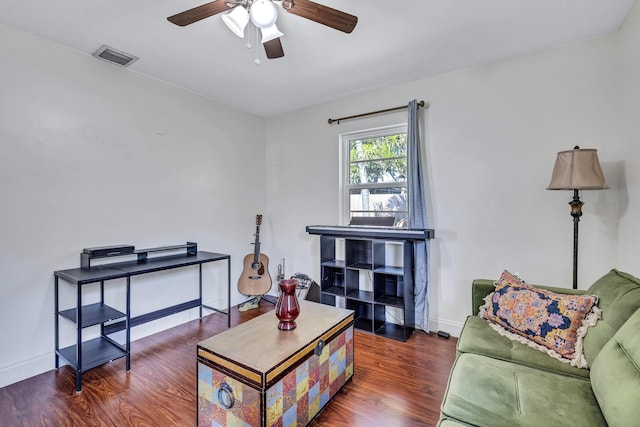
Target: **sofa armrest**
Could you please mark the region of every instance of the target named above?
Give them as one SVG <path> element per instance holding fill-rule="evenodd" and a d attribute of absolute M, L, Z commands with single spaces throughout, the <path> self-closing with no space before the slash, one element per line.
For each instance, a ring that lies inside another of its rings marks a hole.
<path fill-rule="evenodd" d="M 494 291 L 495 285 L 495 280 L 483 279 L 475 279 L 472 283 L 472 315 L 477 315 L 479 311 L 480 306 L 484 305 L 484 298 L 492 292 Z"/>
<path fill-rule="evenodd" d="M 493 292 L 495 285 L 495 280 L 483 279 L 475 279 L 472 284 L 472 314 L 477 316 L 480 306 L 484 305 L 484 298 L 492 292 Z M 555 293 L 578 295 L 583 295 L 587 291 L 579 289 L 564 288 L 540 285 L 533 284 L 531 285 L 541 289 L 548 290 Z"/>

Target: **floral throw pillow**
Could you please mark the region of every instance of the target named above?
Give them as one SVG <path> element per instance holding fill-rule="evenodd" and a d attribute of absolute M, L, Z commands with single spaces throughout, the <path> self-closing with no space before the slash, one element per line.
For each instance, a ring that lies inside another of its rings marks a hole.
<path fill-rule="evenodd" d="M 496 284 L 495 290 L 485 298 L 485 303 L 480 309 L 479 316 L 487 320 L 491 327 L 503 335 L 542 351 L 557 359 L 582 368 L 588 367 L 582 351 L 582 340 L 589 326 L 593 326 L 601 316 L 601 311 L 597 308 L 598 297 L 593 295 L 572 295 L 560 294 L 534 287 L 505 270 Z"/>

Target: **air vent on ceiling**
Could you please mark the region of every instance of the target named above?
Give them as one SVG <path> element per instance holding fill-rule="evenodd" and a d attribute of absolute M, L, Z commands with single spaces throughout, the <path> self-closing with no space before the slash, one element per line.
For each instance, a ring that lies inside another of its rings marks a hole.
<path fill-rule="evenodd" d="M 139 59 L 139 58 L 121 51 L 117 50 L 105 45 L 104 45 L 92 54 L 97 58 L 104 60 L 116 65 L 126 67 L 134 62 Z"/>

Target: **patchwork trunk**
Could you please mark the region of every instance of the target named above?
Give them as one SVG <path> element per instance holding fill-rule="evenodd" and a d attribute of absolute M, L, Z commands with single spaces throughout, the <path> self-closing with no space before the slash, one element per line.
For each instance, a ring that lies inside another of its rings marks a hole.
<path fill-rule="evenodd" d="M 278 321 L 274 313 L 267 313 L 198 344 L 198 426 L 304 426 L 316 417 L 321 410 L 352 377 L 354 368 L 353 315 L 351 311 L 301 300 L 301 312 L 297 321 L 298 327 L 290 332 L 277 330 Z"/>

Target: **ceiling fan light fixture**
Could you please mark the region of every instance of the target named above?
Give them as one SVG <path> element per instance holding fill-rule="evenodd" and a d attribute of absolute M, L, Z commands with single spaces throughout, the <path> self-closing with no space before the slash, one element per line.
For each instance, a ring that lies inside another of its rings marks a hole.
<path fill-rule="evenodd" d="M 284 35 L 282 32 L 280 32 L 275 23 L 273 25 L 267 28 L 262 28 L 261 30 L 262 36 L 261 43 L 265 43 L 278 38 Z"/>
<path fill-rule="evenodd" d="M 248 23 L 249 19 L 249 12 L 242 6 L 237 6 L 230 11 L 231 12 L 226 13 L 221 16 L 223 21 L 228 28 L 235 34 L 239 37 L 244 39 L 244 34 L 245 28 Z"/>
<path fill-rule="evenodd" d="M 277 9 L 273 2 L 269 0 L 257 0 L 251 4 L 250 13 L 251 20 L 255 26 L 264 30 L 274 25 L 277 18 Z"/>
<path fill-rule="evenodd" d="M 358 21 L 358 17 L 324 5 L 312 0 L 209 0 L 208 2 L 168 17 L 168 21 L 181 27 L 189 25 L 218 14 L 222 14 L 223 22 L 237 35 L 243 39 L 248 20 L 246 15 L 257 28 L 261 29 L 263 47 L 268 59 L 282 58 L 284 54 L 280 38 L 284 35 L 278 29 L 275 24 L 278 17 L 278 7 L 282 7 L 287 12 L 345 33 L 352 33 Z M 251 47 L 249 42 L 246 47 Z"/>

